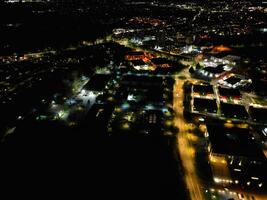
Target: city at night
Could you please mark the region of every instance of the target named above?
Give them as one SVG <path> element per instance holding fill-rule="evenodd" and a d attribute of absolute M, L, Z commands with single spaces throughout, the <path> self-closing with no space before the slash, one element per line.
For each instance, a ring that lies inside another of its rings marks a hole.
<path fill-rule="evenodd" d="M 94 199 L 199 200 L 267 200 L 267 0 L 1 0 L 0 5 L 0 172 L 2 199 L 5 192 L 10 199 L 13 194 L 23 197 L 46 198 Z"/>

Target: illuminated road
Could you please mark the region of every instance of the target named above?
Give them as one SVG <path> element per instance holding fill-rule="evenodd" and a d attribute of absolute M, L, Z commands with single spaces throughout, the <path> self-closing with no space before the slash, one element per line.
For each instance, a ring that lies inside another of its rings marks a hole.
<path fill-rule="evenodd" d="M 190 127 L 188 123 L 186 123 L 183 117 L 183 113 L 184 109 L 183 104 L 183 85 L 185 81 L 180 79 L 177 77 L 175 78 L 174 93 L 174 100 L 173 107 L 176 113 L 175 122 L 174 120 L 175 125 L 179 128 L 179 133 L 177 137 L 177 142 L 178 146 L 177 147 L 180 154 L 181 159 L 185 174 L 185 179 L 187 187 L 189 191 L 190 197 L 193 200 L 202 200 L 203 198 L 200 182 L 196 172 L 195 161 L 195 152 L 194 148 L 190 145 L 190 142 L 187 136 L 188 131 Z"/>

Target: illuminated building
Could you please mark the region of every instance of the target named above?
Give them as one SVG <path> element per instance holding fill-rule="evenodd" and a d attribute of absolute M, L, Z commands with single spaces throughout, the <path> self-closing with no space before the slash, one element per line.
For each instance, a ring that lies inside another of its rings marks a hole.
<path fill-rule="evenodd" d="M 255 143 L 254 138 L 249 132 L 249 129 L 237 128 L 227 128 L 222 126 L 208 125 L 207 129 L 209 137 L 209 156 L 210 164 L 212 169 L 214 182 L 218 184 L 225 185 L 234 185 L 238 184 L 243 186 L 261 188 L 266 182 L 265 176 L 266 162 L 266 158 L 259 146 Z"/>

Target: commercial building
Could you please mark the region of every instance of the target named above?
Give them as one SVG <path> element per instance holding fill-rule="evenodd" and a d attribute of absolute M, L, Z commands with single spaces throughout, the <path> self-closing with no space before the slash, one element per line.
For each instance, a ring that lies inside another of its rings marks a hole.
<path fill-rule="evenodd" d="M 226 69 L 226 65 L 221 64 L 214 67 L 215 66 L 208 66 L 201 69 L 198 69 L 196 72 L 197 76 L 201 77 L 201 78 L 209 80 L 213 79 L 218 78 L 223 75 L 227 72 Z"/>
<path fill-rule="evenodd" d="M 266 165 L 266 158 L 262 150 L 256 143 L 252 134 L 250 134 L 249 129 L 233 128 L 227 128 L 222 125 L 207 125 L 207 130 L 209 138 L 209 154 L 210 164 L 212 169 L 214 182 L 221 185 L 240 185 L 244 187 L 251 187 L 262 188 L 265 183 L 266 179 L 265 175 Z"/>
<path fill-rule="evenodd" d="M 208 84 L 202 84 L 200 85 L 194 85 L 192 86 L 193 94 L 196 97 L 210 98 L 214 98 L 215 97 L 214 94 L 213 86 Z"/>
<path fill-rule="evenodd" d="M 249 112 L 251 117 L 254 122 L 259 123 L 267 124 L 267 108 L 256 107 L 252 107 L 252 105 L 249 109 Z"/>
<path fill-rule="evenodd" d="M 247 87 L 252 84 L 252 80 L 243 76 L 231 73 L 231 74 L 225 76 L 218 80 L 218 84 L 219 84 L 225 87 L 232 88 L 243 88 Z"/>
<path fill-rule="evenodd" d="M 239 105 L 235 104 L 225 103 L 221 102 L 221 110 L 222 116 L 226 118 L 237 119 L 244 120 L 248 120 L 249 118 L 248 114 L 244 106 L 243 105 Z"/>
<path fill-rule="evenodd" d="M 218 109 L 217 105 L 216 100 L 212 99 L 214 100 L 208 99 L 198 98 L 194 98 L 193 101 L 193 112 L 207 114 L 205 113 L 216 114 Z"/>
<path fill-rule="evenodd" d="M 218 90 L 220 101 L 226 102 L 231 101 L 237 101 L 241 100 L 242 96 L 239 90 L 238 89 L 226 88 L 222 87 L 218 87 Z"/>

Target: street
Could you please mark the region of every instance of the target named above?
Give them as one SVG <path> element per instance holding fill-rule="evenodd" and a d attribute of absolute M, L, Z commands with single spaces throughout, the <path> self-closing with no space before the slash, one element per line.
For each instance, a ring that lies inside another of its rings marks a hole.
<path fill-rule="evenodd" d="M 195 161 L 195 151 L 191 145 L 189 140 L 187 136 L 189 127 L 189 124 L 184 120 L 183 115 L 184 108 L 183 105 L 183 97 L 184 99 L 183 87 L 185 80 L 182 80 L 177 77 L 175 79 L 174 91 L 173 89 L 174 93 L 173 107 L 176 113 L 175 119 L 174 120 L 175 126 L 179 128 L 179 132 L 177 136 L 177 145 L 178 151 L 180 155 L 182 163 L 185 173 L 185 180 L 187 187 L 189 191 L 190 197 L 193 200 L 200 200 L 204 199 L 203 196 L 201 189 L 201 184 L 196 172 Z"/>

